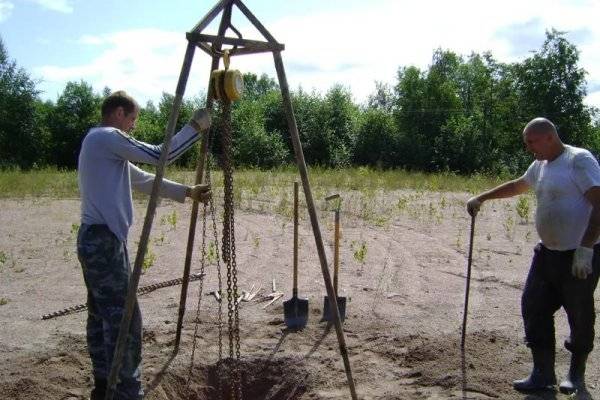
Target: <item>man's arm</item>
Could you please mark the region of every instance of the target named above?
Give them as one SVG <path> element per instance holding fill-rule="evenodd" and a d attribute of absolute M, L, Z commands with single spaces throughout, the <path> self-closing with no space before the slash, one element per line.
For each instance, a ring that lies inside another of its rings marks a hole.
<path fill-rule="evenodd" d="M 585 197 L 592 206 L 592 210 L 588 224 L 580 245 L 584 247 L 592 248 L 600 235 L 600 186 L 592 186 L 584 195 Z"/>
<path fill-rule="evenodd" d="M 114 131 L 118 134 L 111 136 L 112 140 L 108 144 L 110 149 L 118 158 L 130 161 L 158 165 L 159 160 L 164 144 L 154 145 L 140 141 L 118 130 Z M 188 123 L 171 138 L 166 164 L 170 164 L 178 158 L 186 151 L 191 148 L 196 141 L 200 139 L 200 132 L 205 131 L 210 128 L 211 118 L 207 110 L 203 109 L 197 109 Z"/>
<path fill-rule="evenodd" d="M 470 215 L 475 215 L 479 210 L 483 202 L 491 199 L 506 198 L 515 196 L 526 192 L 530 188 L 529 184 L 525 181 L 524 177 L 520 177 L 520 178 L 506 182 L 496 187 L 471 198 L 467 203 L 467 209 Z"/>
<path fill-rule="evenodd" d="M 163 178 L 161 183 L 159 195 L 180 202 L 184 202 L 186 196 L 195 201 L 206 203 L 210 198 L 212 194 L 210 189 L 210 185 L 204 184 L 189 186 L 185 185 Z M 149 195 L 151 194 L 153 184 L 155 179 L 155 175 L 144 171 L 130 162 L 129 167 L 131 183 L 133 189 Z"/>

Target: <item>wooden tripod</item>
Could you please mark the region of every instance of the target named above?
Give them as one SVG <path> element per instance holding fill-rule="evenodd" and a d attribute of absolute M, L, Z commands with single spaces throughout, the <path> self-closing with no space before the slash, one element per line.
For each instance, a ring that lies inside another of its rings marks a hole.
<path fill-rule="evenodd" d="M 125 347 L 127 335 L 136 301 L 136 292 L 156 208 L 160 183 L 164 175 L 164 169 L 171 139 L 173 135 L 178 114 L 182 101 L 196 46 L 212 58 L 211 71 L 218 69 L 220 59 L 222 55 L 221 49 L 223 45 L 235 46 L 229 51 L 230 56 L 269 52 L 273 54 L 275 67 L 282 95 L 288 126 L 303 187 L 324 281 L 333 317 L 333 321 L 352 399 L 357 400 L 357 396 L 338 308 L 337 299 L 329 272 L 324 246 L 303 152 L 293 109 L 281 53 L 285 46 L 276 40 L 241 0 L 220 0 L 186 36 L 188 43 L 166 132 L 165 143 L 160 157 L 155 179 L 149 202 L 127 295 L 125 313 L 122 320 L 108 383 L 107 392 L 105 400 L 112 400 L 114 389 Z M 195 233 L 198 213 L 198 203 L 194 202 L 192 208 L 185 262 L 174 354 L 178 351 L 187 294 Z M 224 36 L 229 28 L 239 34 L 231 24 L 232 9 L 234 4 L 262 35 L 266 41 L 249 40 L 239 37 L 235 38 Z M 202 137 L 201 150 L 196 170 L 196 184 L 202 183 L 208 148 L 208 134 Z M 209 35 L 201 33 L 222 11 L 222 15 L 217 35 Z M 212 99 L 209 94 L 207 101 L 207 108 L 212 108 Z"/>

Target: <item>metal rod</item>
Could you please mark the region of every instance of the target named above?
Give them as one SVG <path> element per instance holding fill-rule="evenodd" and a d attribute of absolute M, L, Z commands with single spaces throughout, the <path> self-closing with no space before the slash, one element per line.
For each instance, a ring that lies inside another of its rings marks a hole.
<path fill-rule="evenodd" d="M 469 246 L 468 261 L 467 268 L 466 285 L 464 307 L 461 340 L 461 349 L 464 349 L 465 344 L 468 310 L 469 296 L 471 275 L 472 257 L 474 237 L 475 221 L 475 215 L 471 215 L 471 220 L 470 237 Z"/>
<path fill-rule="evenodd" d="M 180 299 L 178 318 L 174 348 L 174 353 L 177 353 L 179 348 L 186 304 L 189 278 L 195 238 L 195 234 L 199 209 L 199 203 L 194 202 L 192 206 L 186 251 L 186 256 L 184 264 L 183 281 Z M 201 150 L 198 159 L 196 169 L 195 183 L 199 185 L 203 181 L 208 149 L 209 132 L 206 132 L 203 136 L 201 144 Z M 224 9 L 219 29 L 219 34 L 224 34 L 230 21 L 231 13 L 231 4 Z M 210 94 L 212 92 L 210 89 L 211 81 L 209 78 L 209 88 L 206 101 L 206 106 L 208 110 L 212 109 L 213 99 Z M 220 57 L 219 55 L 212 55 L 211 71 L 218 69 Z"/>
<path fill-rule="evenodd" d="M 148 241 L 157 205 L 160 186 L 164 175 L 164 171 L 170 146 L 170 142 L 174 132 L 193 58 L 195 47 L 192 43 L 188 43 L 173 103 L 164 141 L 159 159 L 144 223 L 132 274 L 130 278 L 125 306 L 125 312 L 122 318 L 110 373 L 108 379 L 105 400 L 112 400 L 113 395 L 125 348 L 134 308 L 137 302 L 136 293 L 142 269 L 143 262 L 147 248 Z"/>
<path fill-rule="evenodd" d="M 293 250 L 293 297 L 297 297 L 298 289 L 298 224 L 298 203 L 299 185 L 296 180 L 294 183 L 294 213 L 293 217 L 294 221 L 294 227 Z"/>
<path fill-rule="evenodd" d="M 327 291 L 333 316 L 333 320 L 342 357 L 346 373 L 351 396 L 353 400 L 357 400 L 355 385 L 353 378 L 339 312 L 337 305 L 337 297 L 333 288 L 327 264 L 327 260 L 320 229 L 315 205 L 312 194 L 306 166 L 290 96 L 289 89 L 280 51 L 273 51 L 275 65 L 282 94 L 284 107 L 296 158 L 296 162 L 299 169 L 304 191 L 309 215 L 314 235 L 324 281 Z M 240 2 L 236 1 L 239 7 Z"/>

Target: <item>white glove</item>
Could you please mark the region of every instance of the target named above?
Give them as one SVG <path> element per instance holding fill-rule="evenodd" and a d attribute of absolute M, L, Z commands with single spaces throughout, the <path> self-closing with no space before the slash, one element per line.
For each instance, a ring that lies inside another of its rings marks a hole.
<path fill-rule="evenodd" d="M 593 272 L 592 265 L 592 261 L 594 253 L 593 249 L 587 247 L 579 246 L 574 252 L 572 268 L 572 275 L 580 279 L 586 279 L 588 275 Z"/>
<path fill-rule="evenodd" d="M 204 131 L 209 129 L 211 125 L 211 117 L 209 112 L 204 108 L 201 109 L 197 109 L 193 114 L 190 120 L 190 122 L 196 123 L 195 124 L 194 128 Z"/>
<path fill-rule="evenodd" d="M 467 205 L 467 209 L 468 213 L 472 216 L 474 216 L 478 213 L 482 203 L 483 202 L 479 200 L 477 196 L 468 200 Z"/>

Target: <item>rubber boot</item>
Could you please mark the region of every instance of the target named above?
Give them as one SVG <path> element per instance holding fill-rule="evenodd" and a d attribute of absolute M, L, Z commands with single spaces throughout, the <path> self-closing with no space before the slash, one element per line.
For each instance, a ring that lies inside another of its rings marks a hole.
<path fill-rule="evenodd" d="M 91 392 L 90 396 L 90 400 L 104 400 L 106 392 L 107 383 L 107 379 L 103 379 L 95 378 L 94 383 L 94 388 Z"/>
<path fill-rule="evenodd" d="M 554 350 L 544 349 L 532 349 L 531 350 L 533 358 L 533 369 L 529 377 L 521 380 L 517 380 L 512 383 L 515 390 L 527 392 L 532 391 L 553 389 L 553 388 L 556 383 L 556 378 L 554 369 L 555 361 L 555 355 Z"/>
<path fill-rule="evenodd" d="M 560 392 L 566 394 L 571 394 L 581 390 L 585 389 L 585 371 L 588 354 L 576 354 L 572 353 L 570 366 L 567 377 L 560 385 L 559 388 Z"/>

